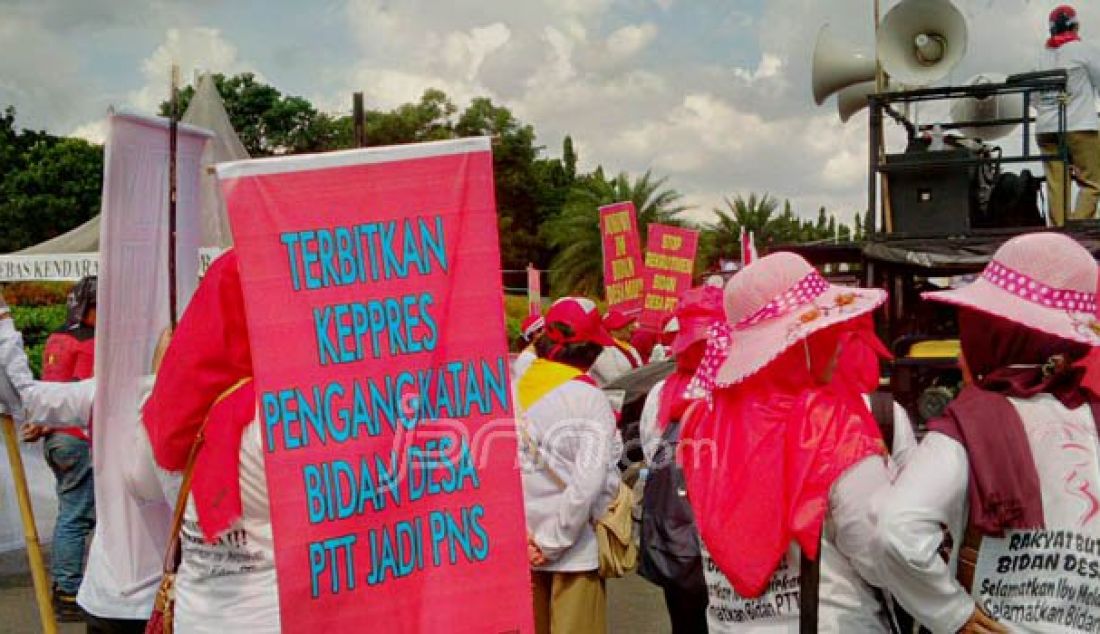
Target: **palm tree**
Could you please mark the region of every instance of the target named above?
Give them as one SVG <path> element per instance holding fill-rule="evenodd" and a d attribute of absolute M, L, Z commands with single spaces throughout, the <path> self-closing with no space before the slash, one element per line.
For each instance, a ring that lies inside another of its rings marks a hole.
<path fill-rule="evenodd" d="M 577 294 L 596 296 L 602 294 L 603 278 L 602 244 L 599 226 L 599 207 L 617 202 L 630 201 L 635 205 L 640 236 L 644 248 L 649 223 L 682 225 L 675 217 L 685 210 L 680 192 L 666 188 L 667 178 L 657 178 L 649 171 L 633 181 L 625 172 L 609 180 L 600 167 L 594 172 L 578 178 L 570 192 L 560 215 L 543 226 L 543 235 L 548 243 L 557 253 L 552 262 L 550 279 L 553 292 L 558 295 Z"/>
<path fill-rule="evenodd" d="M 786 216 L 776 217 L 779 201 L 766 193 L 758 197 L 755 193 L 749 195 L 748 200 L 741 195 L 724 199 L 726 209 L 714 209 L 716 220 L 704 226 L 701 250 L 707 262 L 714 263 L 720 258 L 739 258 L 741 253 L 741 229 L 754 232 L 757 244 L 761 246 L 768 243 L 779 228 L 778 221 Z"/>

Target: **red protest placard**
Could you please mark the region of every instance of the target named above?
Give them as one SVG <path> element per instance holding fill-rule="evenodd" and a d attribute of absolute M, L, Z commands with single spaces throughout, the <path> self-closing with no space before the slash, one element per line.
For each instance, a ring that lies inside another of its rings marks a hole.
<path fill-rule="evenodd" d="M 698 240 L 698 231 L 656 224 L 650 224 L 648 230 L 647 250 L 645 260 L 645 299 L 638 326 L 652 330 L 659 330 L 668 316 L 674 312 L 679 296 L 691 287 Z"/>
<path fill-rule="evenodd" d="M 274 537 L 282 629 L 287 632 L 532 632 L 533 626 L 524 514 L 511 405 L 504 314 L 501 272 L 496 227 L 492 163 L 489 139 L 466 140 L 222 164 L 218 169 L 231 220 L 247 310 Z"/>
<path fill-rule="evenodd" d="M 621 202 L 599 208 L 603 253 L 605 290 L 608 308 L 614 308 L 626 313 L 635 313 L 642 308 L 643 282 L 643 274 L 640 241 L 635 208 L 633 202 Z"/>

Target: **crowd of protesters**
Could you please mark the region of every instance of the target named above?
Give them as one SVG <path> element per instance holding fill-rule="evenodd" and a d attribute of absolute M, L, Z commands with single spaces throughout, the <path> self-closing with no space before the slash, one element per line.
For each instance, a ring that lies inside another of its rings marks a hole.
<path fill-rule="evenodd" d="M 976 282 L 925 298 L 958 306 L 964 389 L 918 445 L 905 411 L 888 401 L 895 432 L 884 437 L 874 400 L 887 350 L 875 334 L 873 314 L 888 298 L 884 290 L 835 286 L 798 255 L 781 252 L 762 257 L 723 285 L 707 284 L 685 293 L 663 332 L 649 338 L 651 349 L 664 349 L 663 376 L 650 390 L 639 420 L 644 486 L 638 535 L 641 574 L 662 588 L 673 632 L 789 632 L 807 623 L 822 632 L 895 632 L 910 618 L 934 632 L 1000 632 L 1029 627 L 1022 615 L 980 602 L 976 579 L 995 584 L 998 571 L 982 565 L 982 552 L 1003 554 L 1019 531 L 1063 531 L 1100 543 L 1100 455 L 1096 414 L 1100 399 L 1100 324 L 1096 317 L 1097 263 L 1086 249 L 1063 234 L 1037 233 L 1014 238 L 1001 247 Z M 134 431 L 133 495 L 172 501 L 198 435 L 205 437 L 181 501 L 180 565 L 175 587 L 175 626 L 180 632 L 281 631 L 270 514 L 236 255 L 231 250 L 211 267 L 145 389 L 144 426 Z M 522 353 L 512 367 L 536 630 L 539 634 L 605 632 L 607 595 L 597 523 L 620 494 L 624 420 L 603 387 L 644 366 L 630 315 L 601 312 L 590 299 L 566 297 L 523 325 Z M 89 423 L 94 383 L 80 354 L 94 320 L 94 291 L 78 286 L 64 335 L 74 339 L 48 346 L 58 358 L 70 358 L 61 381 L 34 381 L 6 310 L 0 320 L 0 357 L 9 381 L 2 396 L 30 424 L 25 437 L 75 438 Z M 101 571 L 78 581 L 87 530 L 73 537 L 59 524 L 53 571 L 56 598 L 77 596 L 93 632 L 141 632 L 153 603 L 126 618 L 96 616 L 96 597 L 108 596 Z M 68 472 L 91 476 L 79 461 L 57 458 L 61 517 L 85 518 L 85 496 L 70 496 L 80 485 Z M 1018 556 L 1041 552 L 1044 542 L 1011 543 Z M 1084 592 L 1077 600 L 1084 615 L 1091 601 Z M 1069 584 L 1082 573 L 1061 572 Z"/>

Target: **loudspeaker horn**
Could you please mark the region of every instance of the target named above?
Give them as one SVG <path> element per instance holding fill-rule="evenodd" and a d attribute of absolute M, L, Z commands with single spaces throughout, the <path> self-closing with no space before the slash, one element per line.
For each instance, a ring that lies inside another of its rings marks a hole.
<path fill-rule="evenodd" d="M 967 50 L 968 34 L 965 16 L 948 0 L 903 0 L 887 13 L 880 26 L 877 38 L 877 48 L 879 60 L 886 72 L 900 83 L 910 86 L 926 86 L 945 78 L 963 58 Z"/>
<path fill-rule="evenodd" d="M 833 34 L 827 23 L 820 29 L 814 51 L 812 71 L 812 87 L 815 103 L 820 106 L 831 94 L 854 84 L 874 79 L 876 71 L 876 63 L 873 57 L 865 51 Z"/>
<path fill-rule="evenodd" d="M 868 106 L 868 97 L 876 92 L 876 83 L 873 81 L 867 81 L 850 86 L 841 90 L 837 94 L 837 103 L 838 113 L 842 122 L 846 122 L 855 114 Z"/>
<path fill-rule="evenodd" d="M 969 98 L 956 100 L 951 107 L 951 116 L 954 123 L 984 122 L 1002 119 L 1023 119 L 1023 100 L 1021 94 L 1003 94 L 1001 95 L 990 95 L 983 98 Z M 1006 124 L 995 126 L 978 126 L 958 129 L 968 137 L 988 141 L 1002 138 L 1015 130 L 1019 124 Z M 1003 83 L 1006 79 L 1005 75 L 993 73 L 982 73 L 970 79 L 966 85 L 977 85 Z"/>

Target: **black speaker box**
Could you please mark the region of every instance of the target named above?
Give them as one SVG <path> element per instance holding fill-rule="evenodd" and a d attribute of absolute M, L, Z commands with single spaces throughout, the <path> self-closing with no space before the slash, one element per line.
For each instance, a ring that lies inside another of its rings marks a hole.
<path fill-rule="evenodd" d="M 885 170 L 887 174 L 893 233 L 917 235 L 953 235 L 969 233 L 971 213 L 976 203 L 974 194 L 975 168 L 970 165 L 936 164 L 945 161 L 974 158 L 974 153 L 965 149 L 952 149 L 941 151 L 918 150 L 886 156 Z"/>

